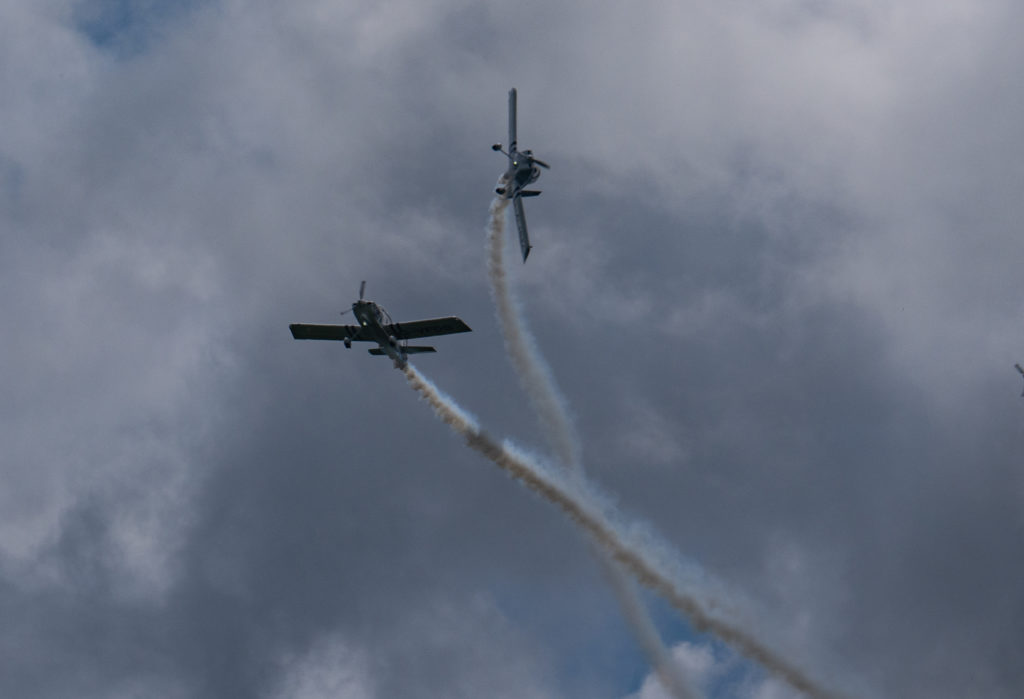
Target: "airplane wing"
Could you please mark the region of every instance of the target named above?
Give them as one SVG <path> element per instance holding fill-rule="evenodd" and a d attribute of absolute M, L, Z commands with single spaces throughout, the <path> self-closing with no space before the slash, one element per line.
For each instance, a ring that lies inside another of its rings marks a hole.
<path fill-rule="evenodd" d="M 520 196 L 513 197 L 513 204 L 515 219 L 518 231 L 520 243 L 524 264 L 532 247 L 529 242 L 526 220 L 522 200 Z"/>
<path fill-rule="evenodd" d="M 289 326 L 294 339 L 327 340 L 343 341 L 347 338 L 352 341 L 365 341 L 371 339 L 362 336 L 362 327 L 350 325 L 329 325 L 296 323 Z"/>
<path fill-rule="evenodd" d="M 509 91 L 508 98 L 508 136 L 509 152 L 512 153 L 516 148 L 517 138 L 516 115 L 517 92 L 515 87 Z"/>
<path fill-rule="evenodd" d="M 404 340 L 472 331 L 461 319 L 454 317 L 445 317 L 391 324 L 385 327 L 386 331 L 399 340 Z"/>

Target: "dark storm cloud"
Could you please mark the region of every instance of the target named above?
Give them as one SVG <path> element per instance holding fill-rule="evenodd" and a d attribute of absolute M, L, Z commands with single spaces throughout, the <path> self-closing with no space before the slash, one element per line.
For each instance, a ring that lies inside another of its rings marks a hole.
<path fill-rule="evenodd" d="M 469 453 L 415 400 L 396 371 L 362 351 L 291 341 L 288 322 L 332 322 L 368 279 L 368 294 L 400 318 L 460 314 L 475 332 L 439 340 L 423 370 L 492 428 L 540 450 L 535 421 L 506 361 L 486 286 L 483 231 L 494 180 L 504 164 L 487 147 L 504 136 L 505 90 L 520 88 L 520 141 L 553 165 L 529 211 L 535 253 L 515 274 L 531 326 L 577 419 L 587 470 L 678 547 L 761 604 L 763 622 L 823 674 L 883 696 L 1018 696 L 1024 683 L 1013 651 L 1021 645 L 1021 416 L 1014 362 L 1024 359 L 1020 306 L 1020 116 L 1018 11 L 1009 5 L 940 9 L 928 4 L 806 3 L 612 6 L 309 3 L 194 3 L 174 17 L 145 13 L 146 3 L 19 3 L 0 9 L 0 189 L 0 312 L 9 331 L 0 347 L 0 431 L 5 447 L 0 521 L 1 693 L 19 696 L 328 696 L 629 695 L 647 669 L 630 651 L 612 598 L 580 539 L 552 512 Z M 145 29 L 131 52 L 96 45 L 96 33 Z M 712 668 L 705 640 L 682 630 L 683 654 Z M 129 9 L 83 34 L 83 18 Z M 777 691 L 752 678 L 741 693 Z"/>

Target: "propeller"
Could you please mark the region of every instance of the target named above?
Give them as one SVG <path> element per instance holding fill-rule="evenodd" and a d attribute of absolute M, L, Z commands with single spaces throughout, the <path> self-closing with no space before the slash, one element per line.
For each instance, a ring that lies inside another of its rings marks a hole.
<path fill-rule="evenodd" d="M 531 161 L 536 164 L 546 169 L 550 169 L 550 166 L 542 160 L 530 156 Z"/>
<path fill-rule="evenodd" d="M 360 287 L 359 296 L 359 302 L 363 301 L 365 291 L 366 281 L 362 280 Z M 347 313 L 351 312 L 353 310 L 350 308 L 340 312 L 340 315 L 343 316 Z"/>

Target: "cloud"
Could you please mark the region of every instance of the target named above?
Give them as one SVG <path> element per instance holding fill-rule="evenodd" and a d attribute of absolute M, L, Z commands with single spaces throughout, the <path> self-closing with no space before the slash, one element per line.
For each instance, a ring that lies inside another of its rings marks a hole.
<path fill-rule="evenodd" d="M 399 376 L 365 353 L 292 342 L 287 323 L 336 319 L 365 278 L 374 297 L 399 319 L 460 314 L 475 332 L 440 342 L 426 369 L 487 423 L 532 446 L 536 425 L 508 367 L 485 289 L 481 227 L 501 163 L 488 148 L 504 134 L 506 88 L 519 87 L 521 140 L 553 165 L 529 211 L 534 252 L 518 273 L 532 328 L 576 414 L 589 472 L 688 554 L 772 612 L 774 630 L 826 675 L 858 678 L 868 696 L 1018 696 L 1022 572 L 1013 533 L 1020 530 L 1020 291 L 1020 116 L 1018 8 L 1008 3 L 936 9 L 931 3 L 648 3 L 642 7 L 440 2 L 383 6 L 312 1 L 293 3 L 200 3 L 172 19 L 154 14 L 153 33 L 126 53 L 96 45 L 75 15 L 105 5 L 9 2 L 0 9 L 0 319 L 0 434 L 4 488 L 0 504 L 0 585 L 4 592 L 0 692 L 14 696 L 272 695 L 306 662 L 313 677 L 335 651 L 368 686 L 451 694 L 462 676 L 501 678 L 500 655 L 522 657 L 535 691 L 574 697 L 634 692 L 638 672 L 597 572 L 562 521 L 488 469 L 416 407 Z M 453 624 L 449 643 L 399 683 L 394 669 L 432 643 L 429 626 L 402 622 L 438 605 L 477 623 Z M 642 469 L 621 458 L 630 440 L 664 462 Z M 496 612 L 474 614 L 458 601 L 483 595 Z M 596 377 L 609 377 L 609 401 L 595 393 Z"/>
<path fill-rule="evenodd" d="M 737 658 L 728 651 L 696 643 L 680 643 L 672 648 L 673 657 L 685 668 L 688 675 L 694 679 L 695 683 L 712 696 L 730 696 L 739 699 L 796 699 L 803 695 L 774 678 L 761 676 L 757 673 L 752 673 L 737 663 Z M 628 695 L 627 699 L 667 699 L 667 695 L 658 683 L 654 674 L 645 677 L 638 692 Z"/>
<path fill-rule="evenodd" d="M 274 696 L 301 699 L 324 699 L 341 696 L 357 699 L 369 699 L 375 696 L 371 673 L 366 666 L 373 661 L 365 654 L 353 649 L 341 639 L 323 639 L 300 657 L 286 657 L 281 661 L 284 668 L 279 687 Z"/>

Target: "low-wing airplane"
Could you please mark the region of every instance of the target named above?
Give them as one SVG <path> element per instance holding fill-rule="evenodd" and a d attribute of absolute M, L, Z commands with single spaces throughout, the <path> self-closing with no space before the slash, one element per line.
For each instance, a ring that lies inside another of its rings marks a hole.
<path fill-rule="evenodd" d="M 366 281 L 360 285 L 359 300 L 353 303 L 351 309 L 360 325 L 332 325 L 295 323 L 289 325 L 293 338 L 302 339 L 342 341 L 347 349 L 355 341 L 369 341 L 378 343 L 378 347 L 369 349 L 369 354 L 377 356 L 390 356 L 396 368 L 404 368 L 407 363 L 407 354 L 435 352 L 435 348 L 428 346 L 408 346 L 407 341 L 411 339 L 472 331 L 461 319 L 452 316 L 399 323 L 393 322 L 387 312 L 378 304 L 363 299 Z"/>
<path fill-rule="evenodd" d="M 492 149 L 501 152 L 509 158 L 509 166 L 496 193 L 512 200 L 524 263 L 532 247 L 529 241 L 522 198 L 540 195 L 540 191 L 523 189 L 528 185 L 537 180 L 540 175 L 540 168 L 550 169 L 550 165 L 532 156 L 532 150 L 518 151 L 517 145 L 516 107 L 517 92 L 513 87 L 508 94 L 508 152 L 504 151 L 500 143 L 492 145 Z"/>
<path fill-rule="evenodd" d="M 1024 376 L 1024 370 L 1019 363 L 1018 363 L 1014 365 L 1018 372 L 1023 376 Z M 1022 392 L 1022 397 L 1024 397 L 1024 392 Z"/>

